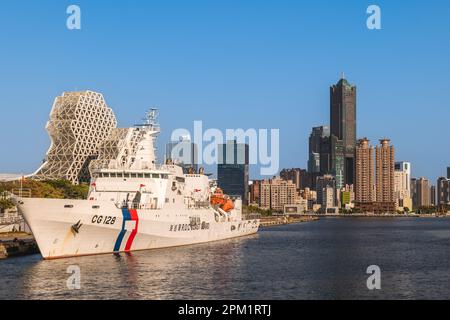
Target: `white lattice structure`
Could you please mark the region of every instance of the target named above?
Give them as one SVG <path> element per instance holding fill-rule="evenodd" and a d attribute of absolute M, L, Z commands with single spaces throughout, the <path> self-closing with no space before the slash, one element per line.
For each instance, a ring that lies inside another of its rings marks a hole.
<path fill-rule="evenodd" d="M 155 168 L 156 149 L 155 148 L 155 139 L 159 132 L 159 127 L 156 122 L 156 109 L 151 109 L 147 114 L 147 118 L 144 124 L 129 128 L 117 128 L 113 129 L 110 135 L 98 146 L 98 159 L 91 161 L 89 166 L 90 172 L 103 168 L 116 169 L 128 169 L 138 167 L 149 169 Z"/>
<path fill-rule="evenodd" d="M 96 160 L 91 161 L 90 168 L 91 170 L 105 168 L 117 168 L 130 167 L 130 162 L 133 158 L 128 156 L 136 154 L 139 141 L 143 139 L 144 132 L 137 131 L 132 128 L 114 128 L 109 137 L 100 144 L 98 149 L 99 155 Z"/>
<path fill-rule="evenodd" d="M 98 154 L 98 147 L 111 133 L 117 124 L 115 116 L 113 112 L 107 105 L 102 94 L 90 91 L 82 91 L 80 92 L 66 92 L 56 98 L 46 128 L 51 139 L 51 145 L 47 153 L 45 163 L 34 173 L 34 178 L 39 179 L 67 179 L 73 183 L 86 182 L 90 180 L 89 167 L 90 161 L 96 158 Z"/>

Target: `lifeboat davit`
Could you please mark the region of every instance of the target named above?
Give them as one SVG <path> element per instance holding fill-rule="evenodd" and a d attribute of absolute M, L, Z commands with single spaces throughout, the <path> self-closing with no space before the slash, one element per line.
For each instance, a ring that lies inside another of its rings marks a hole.
<path fill-rule="evenodd" d="M 212 194 L 210 202 L 214 206 L 218 205 L 223 211 L 227 212 L 231 211 L 234 207 L 234 204 L 232 200 L 227 196 L 223 193 L 222 189 L 218 188 L 217 188 L 213 194 Z"/>

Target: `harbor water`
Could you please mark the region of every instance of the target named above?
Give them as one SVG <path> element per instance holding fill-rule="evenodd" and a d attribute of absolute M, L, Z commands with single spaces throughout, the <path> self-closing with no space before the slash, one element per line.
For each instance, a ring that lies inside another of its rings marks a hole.
<path fill-rule="evenodd" d="M 0 299 L 450 299 L 450 218 L 324 218 L 317 221 L 263 228 L 257 235 L 211 243 L 114 255 L 111 254 L 45 261 L 38 255 L 0 260 Z M 381 290 L 369 290 L 367 286 L 367 268 L 372 265 L 378 265 L 381 271 Z M 80 271 L 80 289 L 69 288 L 68 281 L 74 268 Z"/>

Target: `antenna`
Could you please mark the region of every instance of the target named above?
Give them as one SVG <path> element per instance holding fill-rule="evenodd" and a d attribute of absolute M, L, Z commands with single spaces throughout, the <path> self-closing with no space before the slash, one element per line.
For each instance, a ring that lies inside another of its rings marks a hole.
<path fill-rule="evenodd" d="M 341 74 L 341 79 L 345 79 L 345 73 L 343 70 Z"/>
<path fill-rule="evenodd" d="M 154 129 L 155 131 L 159 131 L 159 125 L 157 121 L 158 113 L 158 109 L 156 108 L 150 107 L 146 113 L 145 119 L 144 117 L 142 120 L 142 124 L 138 124 L 135 126 L 140 127 L 145 127 L 150 129 Z"/>

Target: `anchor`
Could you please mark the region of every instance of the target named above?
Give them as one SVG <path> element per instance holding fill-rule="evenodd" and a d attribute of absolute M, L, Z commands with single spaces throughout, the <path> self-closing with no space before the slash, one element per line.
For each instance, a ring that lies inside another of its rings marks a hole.
<path fill-rule="evenodd" d="M 80 229 L 82 225 L 81 221 L 80 219 L 77 223 L 71 226 L 71 229 L 74 235 L 75 236 L 78 232 L 79 234 L 79 229 Z"/>

